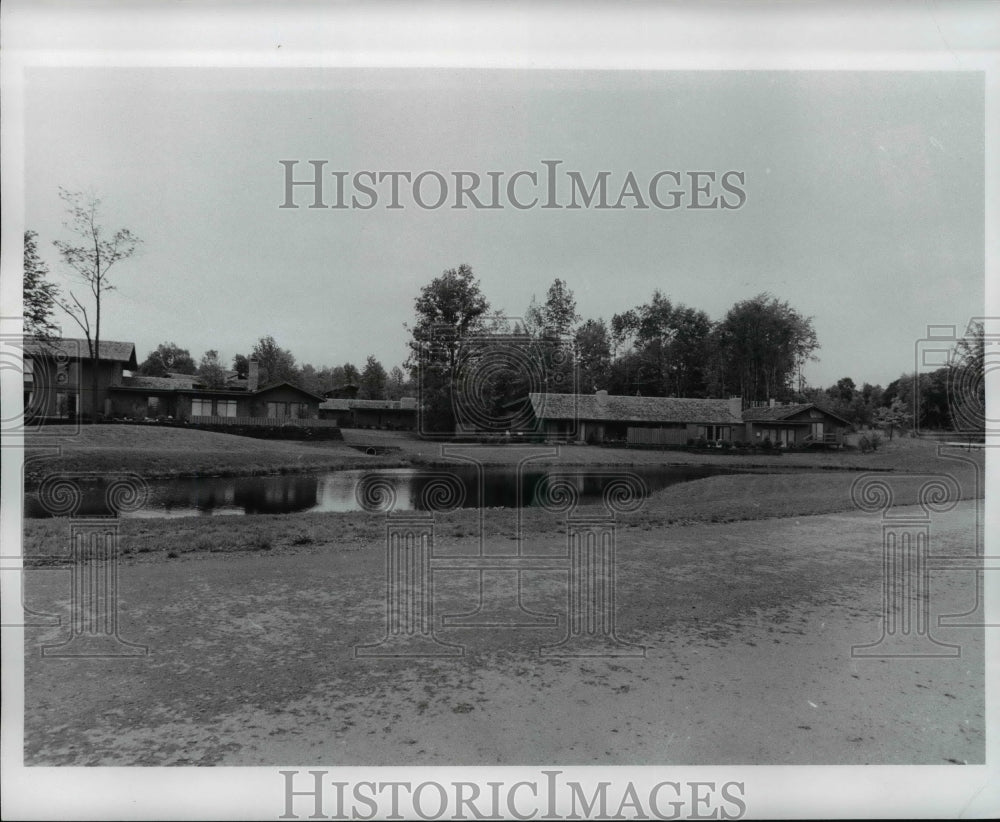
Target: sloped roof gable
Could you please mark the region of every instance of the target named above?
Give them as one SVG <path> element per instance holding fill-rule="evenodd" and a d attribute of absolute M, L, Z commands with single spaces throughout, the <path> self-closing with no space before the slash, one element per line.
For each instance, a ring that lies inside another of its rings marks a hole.
<path fill-rule="evenodd" d="M 742 421 L 739 416 L 733 414 L 728 400 L 680 398 L 580 395 L 530 393 L 529 397 L 535 417 L 549 419 L 578 419 L 617 422 L 738 424 Z"/>

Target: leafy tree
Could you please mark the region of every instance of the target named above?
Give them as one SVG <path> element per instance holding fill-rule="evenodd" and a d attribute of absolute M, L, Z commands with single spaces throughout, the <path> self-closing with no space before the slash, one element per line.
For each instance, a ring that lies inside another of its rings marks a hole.
<path fill-rule="evenodd" d="M 609 333 L 603 319 L 589 319 L 578 328 L 574 336 L 574 344 L 581 392 L 588 393 L 607 387 L 611 366 L 611 350 Z"/>
<path fill-rule="evenodd" d="M 750 299 L 735 304 L 720 324 L 716 338 L 717 356 L 724 365 L 723 386 L 728 393 L 738 393 L 747 401 L 765 401 L 771 398 L 786 399 L 791 395 L 793 379 L 807 360 L 814 359 L 814 351 L 819 347 L 811 319 L 801 315 L 786 302 L 780 301 L 768 293 L 762 293 Z"/>
<path fill-rule="evenodd" d="M 706 313 L 680 304 L 675 305 L 657 289 L 648 303 L 614 316 L 612 320 L 612 336 L 616 349 L 624 349 L 621 366 L 617 369 L 619 379 L 634 385 L 634 391 L 648 396 L 705 396 L 708 382 L 707 367 L 710 351 L 709 343 L 713 325 Z"/>
<path fill-rule="evenodd" d="M 164 342 L 159 344 L 155 350 L 150 352 L 138 368 L 138 373 L 147 376 L 164 377 L 170 372 L 195 375 L 198 371 L 198 367 L 187 349 L 182 349 L 173 342 Z"/>
<path fill-rule="evenodd" d="M 406 395 L 407 387 L 407 381 L 404 371 L 398 366 L 393 366 L 388 375 L 386 385 L 386 398 L 392 400 L 398 400 Z"/>
<path fill-rule="evenodd" d="M 411 352 L 407 364 L 420 384 L 425 410 L 425 426 L 431 431 L 453 431 L 455 422 L 452 399 L 452 390 L 463 390 L 454 386 L 461 347 L 469 337 L 482 330 L 489 305 L 470 266 L 462 264 L 456 269 L 449 269 L 423 287 L 415 302 L 416 319 L 410 330 L 412 337 L 409 343 Z"/>
<path fill-rule="evenodd" d="M 100 222 L 100 199 L 93 195 L 86 195 L 60 188 L 60 195 L 66 206 L 69 216 L 65 226 L 76 238 L 71 242 L 59 240 L 54 241 L 64 264 L 70 269 L 75 278 L 89 289 L 92 297 L 92 306 L 88 307 L 70 289 L 68 299 L 60 297 L 55 301 L 77 324 L 84 333 L 92 362 L 92 393 L 95 416 L 99 387 L 99 372 L 98 363 L 101 334 L 102 302 L 104 295 L 115 288 L 108 278 L 111 267 L 134 256 L 141 241 L 126 228 L 121 228 L 113 233 L 106 231 Z"/>
<path fill-rule="evenodd" d="M 232 360 L 232 370 L 236 371 L 238 378 L 243 379 L 247 378 L 249 371 L 249 360 L 247 356 L 242 354 L 236 354 Z"/>
<path fill-rule="evenodd" d="M 874 418 L 875 426 L 886 431 L 891 442 L 895 430 L 905 427 L 912 418 L 905 403 L 897 396 L 888 407 L 880 407 L 876 412 Z"/>
<path fill-rule="evenodd" d="M 263 386 L 286 381 L 293 383 L 297 382 L 299 374 L 295 359 L 291 352 L 278 346 L 273 337 L 269 335 L 260 338 L 253 348 L 252 355 L 258 360 L 259 374 L 259 386 Z"/>
<path fill-rule="evenodd" d="M 59 288 L 48 280 L 49 270 L 45 262 L 37 254 L 37 234 L 33 231 L 25 231 L 24 236 L 23 288 L 23 335 L 45 340 L 59 336 L 59 329 L 52 318 L 59 297 Z"/>
<path fill-rule="evenodd" d="M 948 375 L 947 397 L 951 424 L 956 431 L 979 432 L 985 430 L 985 329 L 983 323 L 973 322 L 965 337 L 958 342 L 948 364 Z"/>
<path fill-rule="evenodd" d="M 373 355 L 369 355 L 366 360 L 366 364 L 360 376 L 360 388 L 358 396 L 363 399 L 385 399 L 387 375 L 383 366 Z"/>
<path fill-rule="evenodd" d="M 197 371 L 198 377 L 210 388 L 223 388 L 226 384 L 227 376 L 227 372 L 219 357 L 218 351 L 213 349 L 205 352 L 200 361 Z"/>
<path fill-rule="evenodd" d="M 576 301 L 573 293 L 562 279 L 556 278 L 548 289 L 544 304 L 539 305 L 534 296 L 525 315 L 526 330 L 534 336 L 553 339 L 564 339 L 570 336 L 580 319 L 576 311 Z"/>
<path fill-rule="evenodd" d="M 333 388 L 341 388 L 349 385 L 360 386 L 360 373 L 356 366 L 350 363 L 346 363 L 332 369 L 331 376 L 333 384 Z"/>

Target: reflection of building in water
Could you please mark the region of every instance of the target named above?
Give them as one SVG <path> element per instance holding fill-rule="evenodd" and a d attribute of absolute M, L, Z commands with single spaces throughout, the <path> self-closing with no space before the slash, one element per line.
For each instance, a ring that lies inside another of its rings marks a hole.
<path fill-rule="evenodd" d="M 318 479 L 314 476 L 307 477 L 285 477 L 270 479 L 263 478 L 250 482 L 241 483 L 234 496 L 234 503 L 243 508 L 246 514 L 264 513 L 269 514 L 279 514 L 309 510 L 317 505 Z"/>

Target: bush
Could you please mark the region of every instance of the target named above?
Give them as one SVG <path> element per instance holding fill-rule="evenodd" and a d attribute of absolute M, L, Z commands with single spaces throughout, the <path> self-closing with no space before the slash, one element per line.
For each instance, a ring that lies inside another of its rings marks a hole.
<path fill-rule="evenodd" d="M 694 446 L 696 442 L 694 438 L 688 438 L 686 441 L 686 445 L 689 447 Z"/>
<path fill-rule="evenodd" d="M 732 442 L 727 440 L 723 440 L 721 443 L 722 448 L 726 449 L 730 449 L 734 446 Z"/>
<path fill-rule="evenodd" d="M 707 448 L 708 444 L 707 440 L 703 437 L 699 436 L 696 441 L 697 447 L 702 448 Z"/>
<path fill-rule="evenodd" d="M 771 450 L 773 446 L 770 438 L 766 436 L 762 441 L 760 445 L 765 450 Z"/>

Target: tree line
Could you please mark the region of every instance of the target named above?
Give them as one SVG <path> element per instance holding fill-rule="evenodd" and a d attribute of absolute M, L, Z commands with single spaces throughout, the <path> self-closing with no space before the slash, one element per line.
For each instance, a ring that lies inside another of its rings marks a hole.
<path fill-rule="evenodd" d="M 975 328 L 955 346 L 951 362 L 934 372 L 902 376 L 885 387 L 864 383 L 859 389 L 849 376 L 826 389 L 809 387 L 801 374 L 820 348 L 811 317 L 804 316 L 787 302 L 767 292 L 737 302 L 717 321 L 703 311 L 672 300 L 656 289 L 648 301 L 611 316 L 584 319 L 578 314 L 574 293 L 563 279 L 554 279 L 542 301 L 533 296 L 519 321 L 494 312 L 469 264 L 442 272 L 419 291 L 410 332 L 408 367 L 414 380 L 420 380 L 428 427 L 451 431 L 455 425 L 455 405 L 475 403 L 500 425 L 519 416 L 529 390 L 556 393 L 607 391 L 611 395 L 702 398 L 740 396 L 745 406 L 769 401 L 814 403 L 828 409 L 858 427 L 882 427 L 890 432 L 917 424 L 923 429 L 949 429 L 956 421 L 956 401 L 984 409 L 983 329 Z M 532 374 L 525 364 L 525 356 L 537 365 Z"/>
<path fill-rule="evenodd" d="M 770 400 L 816 402 L 856 425 L 945 429 L 984 416 L 984 328 L 975 326 L 955 345 L 950 362 L 933 372 L 902 375 L 884 388 L 844 377 L 826 389 L 808 387 L 801 370 L 820 347 L 811 319 L 768 292 L 735 303 L 719 321 L 654 289 L 650 300 L 609 317 L 581 318 L 570 285 L 556 277 L 541 302 L 533 295 L 521 318 L 515 321 L 492 309 L 470 265 L 463 264 L 431 280 L 416 296 L 405 369 L 396 365 L 389 371 L 372 355 L 360 369 L 350 362 L 331 367 L 300 363 L 270 336 L 259 337 L 251 352 L 259 364 L 260 385 L 289 381 L 317 394 L 357 385 L 359 398 L 394 399 L 420 392 L 431 427 L 453 430 L 456 393 L 475 399 L 493 418 L 515 418 L 523 408 L 528 391 L 569 392 L 692 398 L 741 396 L 745 405 Z M 24 333 L 45 340 L 59 334 L 53 316 L 58 308 L 83 331 L 92 360 L 100 348 L 103 296 L 115 287 L 108 277 L 111 268 L 134 257 L 142 241 L 127 228 L 108 231 L 101 223 L 99 197 L 59 189 L 67 211 L 65 226 L 73 240 L 53 242 L 72 281 L 66 294 L 48 280 L 48 268 L 38 253 L 36 232 L 24 233 Z M 248 371 L 248 355 L 234 355 L 228 368 L 217 350 L 207 350 L 196 363 L 188 350 L 164 341 L 143 360 L 138 373 L 157 377 L 172 373 L 196 374 L 210 386 L 223 387 L 232 372 L 244 378 Z M 525 369 L 524 355 L 537 367 Z M 72 284 L 83 287 L 79 297 Z"/>

